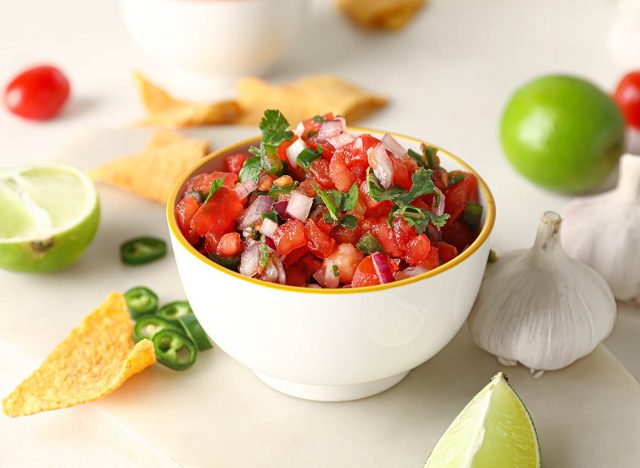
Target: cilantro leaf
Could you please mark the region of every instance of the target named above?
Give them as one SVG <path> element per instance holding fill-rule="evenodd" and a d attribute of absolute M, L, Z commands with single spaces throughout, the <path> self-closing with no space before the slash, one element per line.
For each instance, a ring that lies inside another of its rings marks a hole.
<path fill-rule="evenodd" d="M 367 176 L 366 176 L 369 194 L 375 201 L 380 202 L 388 200 L 395 201 L 397 198 L 403 191 L 400 187 L 392 187 L 388 190 L 384 190 L 379 183 L 370 166 L 367 170 Z"/>
<path fill-rule="evenodd" d="M 311 120 L 316 123 L 322 123 L 327 121 L 327 119 L 323 116 L 317 115 L 313 117 L 312 118 Z"/>
<path fill-rule="evenodd" d="M 374 252 L 378 252 L 385 253 L 381 245 L 377 239 L 371 233 L 367 233 L 361 237 L 359 241 L 356 245 L 357 248 L 362 251 L 365 255 L 369 255 Z"/>
<path fill-rule="evenodd" d="M 358 220 L 359 219 L 354 216 L 348 214 L 344 216 L 340 222 L 341 225 L 347 227 L 347 228 L 352 230 L 356 228 Z"/>
<path fill-rule="evenodd" d="M 203 205 L 209 202 L 210 198 L 221 188 L 224 182 L 224 177 L 220 177 L 222 178 L 218 178 L 213 181 L 208 195 L 205 200 L 204 199 Z"/>
<path fill-rule="evenodd" d="M 269 258 L 269 251 L 268 247 L 264 242 L 260 242 L 259 247 L 260 256 L 259 257 L 259 262 L 258 264 L 260 268 L 265 268 L 268 262 Z"/>
<path fill-rule="evenodd" d="M 268 195 L 274 198 L 278 199 L 281 195 L 290 193 L 291 191 L 297 187 L 299 183 L 295 180 L 294 183 L 290 185 L 285 187 L 281 187 L 275 184 L 274 183 L 268 193 Z"/>
<path fill-rule="evenodd" d="M 333 264 L 332 267 L 332 272 L 334 276 L 335 277 L 339 277 L 340 275 L 339 267 L 337 265 Z"/>
<path fill-rule="evenodd" d="M 359 193 L 358 186 L 356 182 L 354 182 L 349 191 L 343 199 L 342 202 L 341 207 L 343 211 L 349 211 L 354 209 L 357 203 L 359 197 Z"/>
<path fill-rule="evenodd" d="M 263 213 L 262 212 L 261 219 L 269 219 L 278 224 L 279 224 L 279 216 L 277 212 L 273 209 L 267 212 Z"/>
<path fill-rule="evenodd" d="M 436 226 L 443 226 L 449 217 L 449 214 L 438 215 L 428 210 L 408 205 L 394 207 L 389 214 L 389 221 L 391 221 L 397 217 L 401 217 L 406 221 L 409 226 L 415 226 L 417 235 L 425 232 L 430 221 Z"/>
<path fill-rule="evenodd" d="M 316 192 L 329 211 L 329 215 L 333 221 L 339 221 L 338 212 L 338 208 L 335 202 L 334 194 L 329 192 L 334 192 L 341 193 L 336 191 L 324 191 L 320 189 L 317 185 L 313 184 L 311 185 Z M 338 202 L 338 206 L 341 204 Z"/>
<path fill-rule="evenodd" d="M 297 164 L 302 167 L 306 171 L 308 171 L 310 166 L 312 162 L 320 158 L 321 156 L 319 153 L 310 148 L 305 148 L 299 155 L 297 159 Z"/>
<path fill-rule="evenodd" d="M 412 185 L 409 192 L 398 196 L 398 201 L 403 204 L 407 205 L 417 198 L 424 195 L 430 194 L 435 192 L 435 186 L 431 177 L 432 171 L 430 170 L 420 169 L 412 174 Z"/>
<path fill-rule="evenodd" d="M 289 127 L 289 123 L 284 116 L 279 110 L 266 109 L 260 122 L 259 127 L 262 133 L 262 142 L 264 145 L 278 147 L 284 140 L 291 140 L 293 137 L 293 132 L 286 129 Z"/>
<path fill-rule="evenodd" d="M 257 183 L 262 167 L 260 162 L 260 158 L 254 156 L 247 159 L 244 163 L 239 173 L 239 181 L 243 182 L 247 180 L 252 180 Z M 251 147 L 250 151 L 255 148 Z"/>

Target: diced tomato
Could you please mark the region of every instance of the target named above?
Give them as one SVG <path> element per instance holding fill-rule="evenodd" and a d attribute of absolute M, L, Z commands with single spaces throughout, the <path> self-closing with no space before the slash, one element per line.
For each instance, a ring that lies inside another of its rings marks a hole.
<path fill-rule="evenodd" d="M 367 166 L 368 166 L 368 150 L 376 146 L 381 142 L 379 139 L 368 134 L 364 134 L 357 137 L 353 143 L 347 146 L 346 150 L 349 152 L 345 159 L 346 163 L 350 166 L 361 164 Z"/>
<path fill-rule="evenodd" d="M 345 226 L 339 225 L 334 227 L 332 231 L 332 235 L 338 243 L 349 243 L 353 244 L 357 243 L 360 237 L 360 231 L 357 226 L 355 229 L 351 229 Z"/>
<path fill-rule="evenodd" d="M 354 183 L 355 179 L 349 168 L 345 162 L 344 158 L 341 154 L 337 154 L 330 160 L 330 176 L 337 190 L 344 192 L 347 192 Z"/>
<path fill-rule="evenodd" d="M 230 257 L 235 257 L 241 253 L 241 239 L 239 233 L 235 232 L 231 232 L 223 235 L 220 240 L 216 249 L 216 253 L 221 256 Z"/>
<path fill-rule="evenodd" d="M 330 174 L 330 164 L 324 159 L 320 158 L 312 162 L 309 167 L 309 174 L 317 183 L 321 189 L 330 189 L 335 187 L 335 186 Z"/>
<path fill-rule="evenodd" d="M 346 213 L 354 216 L 359 220 L 360 220 L 364 219 L 366 212 L 366 205 L 364 201 L 358 197 L 355 207 L 351 210 Z"/>
<path fill-rule="evenodd" d="M 224 186 L 217 190 L 208 202 L 200 207 L 191 220 L 190 227 L 202 237 L 208 232 L 224 233 L 232 231 L 236 221 L 243 209 L 243 204 L 233 190 Z"/>
<path fill-rule="evenodd" d="M 285 268 L 286 280 L 286 284 L 292 286 L 297 286 L 302 287 L 306 286 L 307 282 L 307 277 L 304 271 L 301 267 L 295 266 L 289 266 Z"/>
<path fill-rule="evenodd" d="M 445 263 L 456 257 L 458 255 L 458 251 L 456 247 L 445 242 L 440 241 L 433 244 L 438 248 L 439 254 L 440 259 L 442 263 Z"/>
<path fill-rule="evenodd" d="M 230 172 L 213 171 L 215 172 L 200 174 L 195 176 L 189 181 L 186 188 L 186 192 L 197 191 L 201 191 L 207 193 L 210 191 L 213 181 L 219 178 L 224 178 L 223 185 L 232 189 L 238 181 L 238 174 Z"/>
<path fill-rule="evenodd" d="M 447 243 L 452 245 L 460 252 L 462 251 L 475 240 L 476 236 L 462 221 L 461 219 L 457 219 L 453 220 L 449 220 L 442 228 L 441 231 L 443 235 L 443 240 Z"/>
<path fill-rule="evenodd" d="M 177 222 L 180 230 L 189 243 L 193 245 L 199 241 L 200 237 L 196 232 L 192 230 L 190 226 L 191 220 L 200 207 L 199 203 L 191 196 L 187 196 L 180 200 L 176 206 L 175 211 Z"/>
<path fill-rule="evenodd" d="M 317 140 L 312 142 L 311 146 L 315 149 L 320 152 L 323 159 L 330 161 L 334 155 L 335 149 L 329 142 L 323 140 L 321 141 Z"/>
<path fill-rule="evenodd" d="M 225 171 L 232 173 L 239 174 L 239 173 L 247 158 L 246 154 L 240 153 L 234 153 L 236 154 L 225 155 Z"/>
<path fill-rule="evenodd" d="M 403 259 L 412 266 L 417 266 L 427 259 L 430 253 L 431 248 L 431 244 L 427 236 L 422 234 L 415 237 L 406 244 L 406 252 Z"/>
<path fill-rule="evenodd" d="M 224 235 L 219 233 L 213 232 L 207 232 L 204 237 L 204 250 L 207 254 L 212 253 L 216 253 L 220 240 Z"/>
<path fill-rule="evenodd" d="M 422 209 L 426 209 L 430 210 L 431 208 L 431 202 L 433 198 L 434 197 L 430 194 L 415 199 L 411 204 L 411 205 Z M 431 199 L 428 198 L 430 197 Z"/>
<path fill-rule="evenodd" d="M 294 136 L 291 140 L 287 141 L 287 140 L 284 141 L 278 146 L 277 150 L 278 158 L 283 161 L 288 162 L 289 162 L 288 156 L 287 156 L 286 152 L 287 148 L 293 144 L 298 138 L 298 137 L 294 135 Z"/>
<path fill-rule="evenodd" d="M 388 225 L 385 219 L 380 219 L 371 226 L 371 232 L 381 245 L 386 254 L 392 257 L 401 257 L 403 253 L 403 250 L 398 243 L 392 230 Z"/>
<path fill-rule="evenodd" d="M 282 261 L 285 266 L 293 265 L 295 263 L 310 251 L 305 246 L 294 250 L 285 256 L 283 257 Z"/>
<path fill-rule="evenodd" d="M 315 222 L 319 229 L 326 233 L 330 233 L 332 230 L 334 226 L 332 223 L 328 223 L 325 219 L 324 214 L 329 212 L 325 210 L 320 213 L 320 214 L 315 220 Z"/>
<path fill-rule="evenodd" d="M 409 171 L 402 161 L 397 158 L 390 156 L 389 158 L 393 165 L 393 185 L 399 186 L 407 190 L 411 189 L 412 183 L 411 176 L 409 173 Z"/>
<path fill-rule="evenodd" d="M 325 258 L 332 254 L 337 245 L 335 240 L 329 235 L 319 228 L 312 219 L 307 219 L 305 222 L 304 229 L 307 241 L 306 242 L 307 248 L 318 257 Z"/>
<path fill-rule="evenodd" d="M 303 191 L 307 196 L 312 197 L 312 198 L 316 196 L 316 192 L 313 188 L 313 184 L 317 185 L 317 181 L 311 178 L 310 178 L 303 180 L 299 185 L 299 189 Z"/>
<path fill-rule="evenodd" d="M 429 270 L 437 268 L 440 264 L 439 251 L 435 246 L 431 246 L 431 248 L 425 260 L 420 264 Z"/>
<path fill-rule="evenodd" d="M 308 281 L 311 276 L 322 267 L 322 261 L 320 260 L 312 254 L 308 253 L 301 258 L 297 264 L 297 265 L 301 267 L 305 273 Z"/>
<path fill-rule="evenodd" d="M 335 251 L 324 261 L 329 264 L 334 265 L 338 268 L 339 274 L 339 281 L 344 284 L 347 284 L 351 282 L 356 269 L 362 261 L 364 257 L 363 253 L 352 244 L 350 243 L 344 243 L 339 245 Z"/>
<path fill-rule="evenodd" d="M 309 134 L 311 131 L 312 136 L 317 133 L 322 125 L 323 121 L 318 119 L 314 120 L 313 117 L 302 121 L 303 126 L 303 130 L 302 137 L 305 140 L 309 138 Z M 332 113 L 327 113 L 322 116 L 327 121 L 336 119 Z"/>
<path fill-rule="evenodd" d="M 445 212 L 449 214 L 450 218 L 448 222 L 455 220 L 461 215 L 466 205 L 467 201 L 476 202 L 478 201 L 478 195 L 477 180 L 475 176 L 469 173 L 465 173 L 462 180 L 450 188 L 445 191 Z"/>
<path fill-rule="evenodd" d="M 396 217 L 393 221 L 392 224 L 393 233 L 397 244 L 401 248 L 407 245 L 411 240 L 415 238 L 417 234 L 415 227 L 410 226 L 403 218 Z"/>
<path fill-rule="evenodd" d="M 286 255 L 296 249 L 306 245 L 306 240 L 303 222 L 296 219 L 289 219 L 284 224 L 279 226 L 275 231 L 273 235 L 273 239 L 276 246 L 276 250 L 279 255 Z"/>
<path fill-rule="evenodd" d="M 380 280 L 376 272 L 371 256 L 368 256 L 360 262 L 353 275 L 351 284 L 353 288 L 376 285 L 380 284 Z"/>
<path fill-rule="evenodd" d="M 369 194 L 368 187 L 366 179 L 365 181 L 361 182 L 359 186 L 360 196 L 366 207 L 366 217 L 375 217 L 384 216 L 388 214 L 394 204 L 390 201 L 386 200 L 387 201 L 378 202 L 371 198 Z"/>

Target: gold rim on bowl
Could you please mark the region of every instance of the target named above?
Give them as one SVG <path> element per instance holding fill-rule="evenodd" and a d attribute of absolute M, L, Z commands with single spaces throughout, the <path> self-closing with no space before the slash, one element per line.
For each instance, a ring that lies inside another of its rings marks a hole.
<path fill-rule="evenodd" d="M 248 277 L 223 267 L 214 262 L 199 252 L 187 241 L 178 227 L 175 215 L 175 208 L 178 196 L 185 182 L 189 178 L 201 168 L 217 158 L 230 153 L 248 145 L 259 142 L 261 137 L 252 137 L 219 149 L 200 161 L 186 172 L 175 185 L 172 190 L 167 203 L 167 219 L 171 233 L 186 250 L 200 261 L 223 273 L 252 284 L 289 292 L 315 294 L 358 294 L 381 291 L 398 287 L 416 282 L 435 276 L 456 266 L 474 254 L 488 238 L 494 226 L 496 213 L 493 195 L 480 175 L 464 161 L 440 147 L 419 139 L 399 134 L 364 128 L 348 127 L 350 131 L 357 133 L 368 133 L 381 134 L 388 133 L 397 138 L 408 140 L 418 144 L 425 143 L 436 148 L 465 170 L 475 175 L 478 181 L 479 187 L 485 197 L 486 211 L 485 221 L 479 235 L 470 246 L 455 258 L 436 268 L 420 275 L 384 284 L 355 288 L 329 288 L 325 289 L 283 285 Z"/>

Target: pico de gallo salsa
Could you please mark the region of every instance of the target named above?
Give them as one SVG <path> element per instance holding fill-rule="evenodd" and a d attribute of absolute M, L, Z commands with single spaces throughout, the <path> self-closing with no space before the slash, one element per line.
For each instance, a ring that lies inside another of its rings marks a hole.
<path fill-rule="evenodd" d="M 260 124 L 262 135 L 261 143 L 245 152 L 225 155 L 224 170 L 198 174 L 190 179 L 175 209 L 178 225 L 185 238 L 203 254 L 223 267 L 269 282 L 311 288 L 354 288 L 387 283 L 421 274 L 453 259 L 474 241 L 480 229 L 483 212 L 478 196 L 478 182 L 473 174 L 457 170 L 448 171 L 440 165 L 437 148 L 422 144 L 420 152 L 405 148 L 388 133 L 380 139 L 369 134 L 353 134 L 348 131 L 344 118 L 329 113 L 304 120 L 293 131 L 280 111 L 267 109 Z"/>

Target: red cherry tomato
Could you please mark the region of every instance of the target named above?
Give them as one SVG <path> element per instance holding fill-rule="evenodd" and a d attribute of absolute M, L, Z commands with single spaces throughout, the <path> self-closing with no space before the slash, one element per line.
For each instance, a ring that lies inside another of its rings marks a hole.
<path fill-rule="evenodd" d="M 622 78 L 615 91 L 614 98 L 622 112 L 628 125 L 640 130 L 640 71 L 635 71 L 629 73 Z"/>
<path fill-rule="evenodd" d="M 50 66 L 39 66 L 24 71 L 12 80 L 5 89 L 4 100 L 6 107 L 15 114 L 24 118 L 34 120 L 47 120 L 58 114 L 68 99 L 70 92 L 70 84 L 65 75 L 57 68 Z"/>

